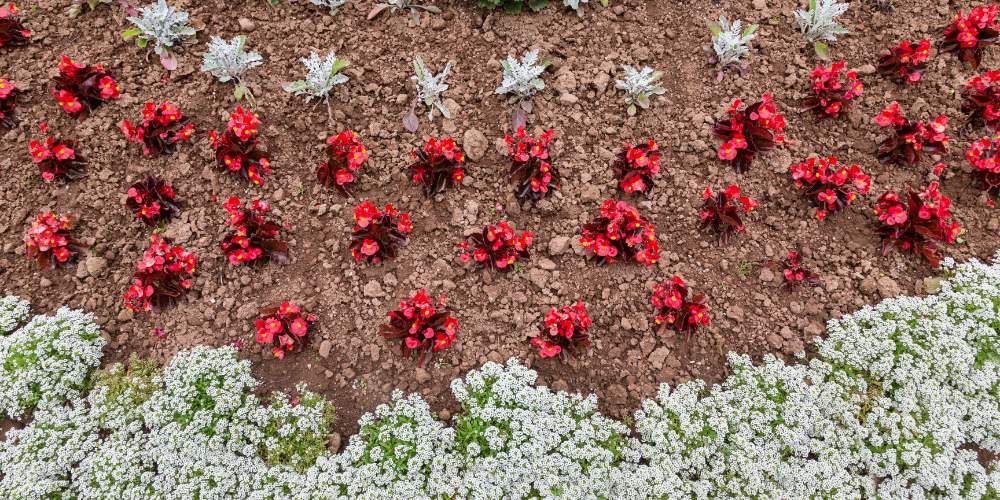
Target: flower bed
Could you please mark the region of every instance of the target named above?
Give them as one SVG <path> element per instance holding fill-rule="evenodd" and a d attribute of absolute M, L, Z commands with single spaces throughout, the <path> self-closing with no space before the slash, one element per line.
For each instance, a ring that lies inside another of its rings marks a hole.
<path fill-rule="evenodd" d="M 1000 265 L 974 261 L 958 266 L 948 259 L 937 296 L 891 299 L 831 322 L 813 360 L 792 366 L 769 355 L 756 366 L 746 355 L 730 355 L 732 375 L 710 390 L 701 380 L 662 388 L 635 413 L 634 429 L 599 414 L 596 397 L 567 394 L 535 385 L 537 374 L 512 358 L 506 365 L 489 363 L 451 384 L 460 407 L 449 426 L 435 418 L 425 400 L 400 394 L 360 419 L 360 431 L 338 455 L 326 450 L 334 408 L 325 400 L 300 385 L 296 399 L 278 394 L 266 406 L 252 393 L 257 383 L 235 349 L 198 347 L 178 354 L 162 373 L 133 357 L 128 371 L 117 365 L 92 377 L 102 340 L 89 342 L 87 363 L 74 363 L 77 378 L 95 380 L 88 396 L 64 388 L 65 373 L 47 369 L 30 374 L 37 386 L 3 386 L 4 401 L 38 397 L 48 403 L 24 429 L 10 431 L 0 451 L 0 496 L 11 498 L 57 495 L 77 497 L 322 498 L 520 498 L 532 496 L 577 498 L 802 497 L 928 497 L 995 498 L 1000 492 L 1000 468 L 978 459 L 977 450 L 1000 453 Z M 62 309 L 55 317 L 38 317 L 0 342 L 0 366 L 10 366 L 12 347 L 54 332 L 58 341 L 96 331 L 84 314 Z M 0 320 L 24 317 L 23 303 L 7 297 Z"/>

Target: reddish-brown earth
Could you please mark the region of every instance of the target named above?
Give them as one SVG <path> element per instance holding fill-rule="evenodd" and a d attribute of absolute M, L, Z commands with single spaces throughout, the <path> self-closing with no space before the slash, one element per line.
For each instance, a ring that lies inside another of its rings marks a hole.
<path fill-rule="evenodd" d="M 722 378 L 727 351 L 790 356 L 823 332 L 824 322 L 887 296 L 924 292 L 923 280 L 935 272 L 912 255 L 881 256 L 871 210 L 876 194 L 926 184 L 934 158 L 908 168 L 878 165 L 873 152 L 883 133 L 871 120 L 889 101 L 898 100 L 909 117 L 925 120 L 944 112 L 952 119 L 953 142 L 943 187 L 967 233 L 944 253 L 959 259 L 990 256 L 999 244 L 1000 212 L 986 207 L 961 156 L 970 142 L 987 132 L 965 128 L 957 90 L 973 73 L 951 55 L 935 54 L 922 83 L 904 88 L 873 74 L 877 53 L 905 38 L 934 37 L 964 2 L 900 2 L 896 11 L 886 15 L 860 0 L 842 20 L 852 32 L 833 46 L 833 56 L 860 70 L 867 91 L 845 118 L 821 123 L 797 110 L 816 60 L 793 24 L 794 1 L 701 2 L 613 0 L 611 8 L 586 6 L 582 18 L 557 8 L 518 17 L 484 12 L 465 0 L 437 1 L 444 13 L 414 23 L 408 15 L 386 15 L 366 22 L 370 2 L 360 0 L 334 17 L 300 2 L 271 9 L 264 1 L 237 2 L 173 0 L 204 28 L 182 56 L 181 68 L 169 77 L 144 51 L 120 40 L 121 24 L 106 8 L 71 21 L 63 15 L 65 1 L 45 0 L 23 5 L 34 40 L 28 48 L 0 49 L 0 75 L 29 90 L 19 99 L 20 126 L 0 136 L 0 280 L 3 291 L 30 298 L 39 312 L 65 305 L 94 311 L 109 336 L 109 360 L 121 360 L 134 350 L 163 361 L 182 348 L 240 342 L 266 389 L 290 389 L 302 379 L 337 403 L 340 433 L 353 433 L 357 416 L 386 400 L 393 389 L 420 392 L 437 408 L 454 409 L 448 382 L 486 360 L 525 359 L 554 387 L 599 394 L 604 409 L 616 417 L 630 412 L 662 382 Z M 618 196 L 608 163 L 624 142 L 656 138 L 665 150 L 664 173 L 648 200 L 633 200 L 656 225 L 664 255 L 658 266 L 617 265 L 598 269 L 573 242 L 604 198 Z M 122 308 L 122 295 L 150 233 L 124 209 L 125 187 L 147 173 L 160 174 L 176 186 L 184 211 L 163 233 L 202 258 L 189 301 L 158 315 L 133 315 Z M 545 77 L 549 87 L 536 98 L 531 127 L 556 129 L 556 160 L 564 175 L 562 190 L 536 208 L 519 208 L 512 197 L 501 138 L 510 124 L 509 107 L 493 93 L 501 78 L 500 58 L 535 47 L 554 62 Z M 205 44 L 213 33 L 228 38 L 242 32 L 267 61 L 249 78 L 264 124 L 261 135 L 277 170 L 260 189 L 215 171 L 206 132 L 222 128 L 232 107 L 231 88 L 196 70 Z M 710 125 L 736 97 L 753 100 L 764 90 L 772 92 L 788 119 L 788 146 L 756 161 L 749 173 L 739 176 L 717 159 Z M 388 310 L 420 287 L 448 296 L 462 327 L 457 343 L 422 370 L 376 333 Z M 285 267 L 233 268 L 224 261 L 217 245 L 226 230 L 221 202 L 231 196 L 266 198 L 291 229 L 292 262 Z M 794 187 L 786 168 L 811 154 L 836 155 L 844 162 L 861 164 L 874 180 L 873 195 L 822 224 Z M 416 231 L 398 258 L 378 268 L 355 265 L 347 250 L 353 206 L 365 197 L 412 213 Z M 78 123 L 59 111 L 47 90 L 62 53 L 84 62 L 106 64 L 123 83 L 123 97 Z M 403 174 L 410 151 L 431 134 L 463 138 L 473 157 L 464 186 L 427 201 Z M 537 234 L 532 258 L 507 276 L 464 268 L 454 247 L 466 233 L 503 219 Z M 143 158 L 137 145 L 127 145 L 117 123 L 138 117 L 143 101 L 175 101 L 198 126 L 198 141 L 169 157 Z M 69 268 L 42 272 L 25 258 L 21 239 L 31 219 L 42 209 L 75 214 L 91 252 Z M 653 334 L 650 284 L 675 274 L 709 295 L 713 324 L 690 340 Z M 594 349 L 573 363 L 537 359 L 527 340 L 549 307 L 585 300 L 594 319 Z M 288 298 L 320 316 L 313 343 L 305 352 L 277 361 L 253 343 L 252 322 L 259 308 Z M 323 158 L 323 139 L 346 128 L 357 130 L 372 152 L 354 200 L 321 190 L 312 171 Z M 747 222 L 747 234 L 722 247 L 696 227 L 701 190 L 735 182 L 762 204 Z M 28 154 L 28 142 L 44 119 L 57 134 L 77 137 L 90 164 L 87 177 L 73 184 L 44 184 Z M 454 119 L 426 121 L 416 136 L 399 125 L 412 100 L 411 59 L 418 53 L 436 71 L 449 60 L 455 63 L 447 94 Z M 722 13 L 761 24 L 744 73 L 718 81 L 708 62 L 706 21 Z M 332 123 L 326 110 L 285 93 L 280 86 L 304 73 L 298 60 L 312 50 L 348 58 L 350 82 L 334 91 Z M 614 84 L 621 64 L 650 65 L 663 71 L 667 94 L 631 119 Z M 806 265 L 822 275 L 822 286 L 788 294 L 779 291 L 780 276 L 759 263 L 801 247 Z M 984 68 L 996 68 L 1000 52 L 993 48 L 984 59 Z"/>

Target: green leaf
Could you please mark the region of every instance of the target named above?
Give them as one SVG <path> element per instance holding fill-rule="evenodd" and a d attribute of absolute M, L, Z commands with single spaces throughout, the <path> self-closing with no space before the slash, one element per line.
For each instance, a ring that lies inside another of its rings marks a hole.
<path fill-rule="evenodd" d="M 148 40 L 144 38 L 138 38 L 136 41 L 136 45 L 141 48 L 146 48 L 148 44 Z"/>
<path fill-rule="evenodd" d="M 635 104 L 633 104 L 628 106 L 627 110 L 627 114 L 630 116 L 634 116 L 637 112 L 637 108 Z"/>
<path fill-rule="evenodd" d="M 308 83 L 304 80 L 300 80 L 286 84 L 283 88 L 288 92 L 295 93 L 300 93 L 305 91 L 308 87 Z"/>
<path fill-rule="evenodd" d="M 337 59 L 331 69 L 330 76 L 335 75 L 345 68 L 350 65 L 349 61 L 342 59 Z"/>
<path fill-rule="evenodd" d="M 742 37 L 746 37 L 753 34 L 757 30 L 759 26 L 756 24 L 750 24 L 743 30 Z"/>
<path fill-rule="evenodd" d="M 600 4 L 601 3 L 603 7 L 608 7 L 609 3 L 609 0 L 600 0 Z"/>
<path fill-rule="evenodd" d="M 242 84 L 235 86 L 234 92 L 234 96 L 237 101 L 242 100 L 244 96 L 246 91 L 246 87 Z"/>
<path fill-rule="evenodd" d="M 820 59 L 825 60 L 829 59 L 829 47 L 826 43 L 821 41 L 817 41 L 814 45 L 814 49 L 817 55 Z"/>
<path fill-rule="evenodd" d="M 142 33 L 141 29 L 137 27 L 133 27 L 124 31 L 122 34 L 122 40 L 127 41 L 137 36 Z"/>
<path fill-rule="evenodd" d="M 713 39 L 717 38 L 722 32 L 722 28 L 720 24 L 716 21 L 707 21 L 707 25 Z"/>
<path fill-rule="evenodd" d="M 649 96 L 643 93 L 637 97 L 636 102 L 640 107 L 647 110 L 650 104 Z"/>
<path fill-rule="evenodd" d="M 809 3 L 809 11 L 815 11 L 816 9 L 816 0 L 810 0 Z"/>

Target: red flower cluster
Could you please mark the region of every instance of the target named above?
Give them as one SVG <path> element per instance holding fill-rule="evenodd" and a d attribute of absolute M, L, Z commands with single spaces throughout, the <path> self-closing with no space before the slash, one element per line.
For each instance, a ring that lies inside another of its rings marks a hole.
<path fill-rule="evenodd" d="M 848 71 L 841 78 L 841 73 L 846 63 L 842 60 L 828 67 L 818 66 L 811 73 L 813 95 L 805 100 L 805 107 L 814 111 L 820 118 L 831 117 L 836 118 L 852 100 L 863 94 L 864 88 L 863 84 L 858 80 L 856 71 Z"/>
<path fill-rule="evenodd" d="M 507 272 L 513 269 L 518 259 L 529 259 L 528 249 L 533 243 L 533 233 L 524 230 L 519 236 L 507 222 L 501 222 L 496 225 L 484 227 L 481 233 L 473 235 L 458 245 L 462 252 L 460 256 L 463 263 L 473 259 L 482 268 L 488 267 L 501 272 Z"/>
<path fill-rule="evenodd" d="M 633 261 L 649 266 L 653 265 L 659 261 L 659 246 L 654 226 L 640 214 L 636 208 L 623 201 L 605 200 L 600 208 L 600 216 L 583 226 L 580 243 L 583 248 L 593 253 L 599 265 L 615 262 L 619 260 L 626 262 Z"/>
<path fill-rule="evenodd" d="M 31 155 L 34 162 L 38 167 L 42 177 L 47 183 L 56 179 L 67 180 L 76 180 L 83 177 L 86 160 L 75 152 L 75 141 L 49 136 L 44 143 L 37 140 L 30 141 L 29 146 Z M 42 129 L 47 130 L 43 124 Z"/>
<path fill-rule="evenodd" d="M 432 197 L 447 188 L 460 185 L 465 176 L 464 167 L 465 155 L 461 147 L 451 138 L 436 139 L 431 137 L 422 149 L 412 151 L 411 155 L 414 161 L 409 167 L 411 178 L 414 184 L 422 184 L 425 196 Z"/>
<path fill-rule="evenodd" d="M 911 122 L 901 114 L 899 104 L 894 101 L 875 118 L 875 122 L 882 127 L 892 127 L 895 133 L 880 144 L 877 155 L 881 162 L 886 163 L 908 164 L 912 165 L 918 162 L 923 151 L 933 153 L 946 151 L 949 139 L 946 133 L 948 118 L 941 114 L 931 122 Z"/>
<path fill-rule="evenodd" d="M 819 275 L 814 272 L 803 267 L 801 261 L 801 254 L 797 251 L 792 251 L 788 252 L 785 258 L 780 261 L 770 261 L 770 265 L 778 266 L 782 268 L 782 273 L 785 279 L 783 286 L 786 290 L 791 291 L 802 285 L 807 285 L 814 286 L 819 284 Z"/>
<path fill-rule="evenodd" d="M 992 130 L 1000 130 L 1000 71 L 988 71 L 982 75 L 976 76 L 967 82 L 962 93 L 964 100 L 962 107 L 962 111 L 968 114 L 970 122 L 979 125 L 986 125 Z"/>
<path fill-rule="evenodd" d="M 241 175 L 245 179 L 258 186 L 264 185 L 264 176 L 272 172 L 267 152 L 259 150 L 257 135 L 261 123 L 257 115 L 238 106 L 229 120 L 226 132 L 220 135 L 213 130 L 210 134 L 211 144 L 216 153 L 217 164 L 220 170 L 227 171 Z"/>
<path fill-rule="evenodd" d="M 136 217 L 148 226 L 155 226 L 161 222 L 167 221 L 179 212 L 179 208 L 176 202 L 176 194 L 170 184 L 157 177 L 149 176 L 144 179 L 131 185 L 127 191 L 126 207 L 133 212 Z"/>
<path fill-rule="evenodd" d="M 707 298 L 702 292 L 689 297 L 689 291 L 683 279 L 678 276 L 673 276 L 671 280 L 653 285 L 653 294 L 651 300 L 656 313 L 655 320 L 659 326 L 658 333 L 662 333 L 666 328 L 671 327 L 676 331 L 685 333 L 687 341 L 700 327 L 709 325 L 710 321 L 709 310 L 706 304 Z"/>
<path fill-rule="evenodd" d="M 996 203 L 991 198 L 1000 197 L 1000 133 L 991 138 L 984 138 L 971 144 L 965 155 L 966 160 L 974 167 L 973 175 L 983 190 L 991 197 L 989 202 L 992 206 Z"/>
<path fill-rule="evenodd" d="M 424 290 L 420 288 L 410 300 L 400 301 L 399 310 L 388 312 L 389 322 L 381 326 L 381 335 L 388 339 L 401 339 L 401 347 L 403 355 L 408 358 L 416 351 L 417 361 L 421 366 L 425 365 L 435 353 L 451 346 L 457 335 L 459 328 L 458 321 L 451 316 L 446 306 L 446 298 L 437 297 L 437 308 Z"/>
<path fill-rule="evenodd" d="M 871 186 L 871 179 L 861 171 L 859 165 L 846 166 L 839 164 L 836 157 L 832 156 L 826 159 L 818 159 L 812 156 L 804 162 L 791 166 L 790 171 L 797 187 L 804 190 L 804 194 L 817 206 L 816 215 L 820 221 L 824 220 L 829 214 L 838 212 L 852 203 L 859 195 L 868 193 Z"/>
<path fill-rule="evenodd" d="M 587 312 L 585 304 L 580 301 L 571 306 L 566 306 L 559 309 L 553 308 L 546 315 L 539 335 L 531 339 L 530 344 L 539 349 L 539 355 L 543 358 L 550 358 L 564 354 L 574 354 L 588 348 L 592 345 L 588 331 L 593 322 Z"/>
<path fill-rule="evenodd" d="M 365 261 L 371 264 L 378 265 L 387 258 L 395 258 L 398 252 L 398 247 L 406 243 L 413 229 L 413 225 L 408 213 L 401 213 L 391 204 L 386 204 L 381 212 L 370 200 L 365 200 L 355 208 L 354 214 L 355 224 L 352 230 L 350 249 L 352 255 L 357 262 Z"/>
<path fill-rule="evenodd" d="M 648 193 L 654 185 L 653 177 L 659 173 L 661 156 L 658 145 L 654 140 L 650 140 L 644 144 L 637 145 L 625 144 L 623 150 L 611 165 L 615 175 L 619 180 L 618 184 L 620 189 L 629 194 L 637 192 Z"/>
<path fill-rule="evenodd" d="M 950 211 L 951 199 L 940 193 L 938 182 L 933 182 L 921 193 L 909 192 L 905 202 L 896 192 L 886 192 L 879 199 L 875 208 L 875 213 L 882 224 L 879 231 L 883 244 L 883 255 L 887 254 L 894 245 L 905 251 L 913 251 L 924 257 L 932 266 L 938 267 L 940 260 L 935 242 L 954 243 L 961 231 L 959 223 L 951 220 L 952 216 Z"/>
<path fill-rule="evenodd" d="M 917 83 L 926 69 L 926 64 L 930 57 L 931 43 L 929 39 L 923 39 L 916 43 L 904 39 L 899 45 L 885 52 L 880 56 L 878 70 L 881 74 L 899 83 Z"/>
<path fill-rule="evenodd" d="M 356 173 L 369 157 L 369 151 L 365 145 L 361 143 L 356 133 L 350 130 L 346 130 L 335 136 L 331 136 L 326 140 L 328 159 L 317 167 L 316 174 L 319 182 L 328 189 L 333 185 L 341 193 L 346 196 L 352 196 L 352 188 L 357 180 Z"/>
<path fill-rule="evenodd" d="M 750 212 L 759 205 L 758 201 L 742 195 L 740 188 L 736 185 L 731 185 L 724 190 L 714 195 L 710 187 L 706 187 L 703 193 L 703 205 L 699 213 L 702 229 L 709 229 L 719 235 L 720 239 L 725 242 L 735 233 L 743 232 L 745 228 L 740 214 L 745 214 Z"/>
<path fill-rule="evenodd" d="M 68 216 L 59 215 L 49 212 L 43 212 L 36 217 L 24 239 L 27 257 L 31 259 L 35 259 L 40 268 L 52 268 L 70 262 L 82 249 L 82 245 L 74 239 L 71 233 L 73 222 Z"/>
<path fill-rule="evenodd" d="M 778 112 L 771 93 L 764 93 L 759 101 L 741 111 L 742 100 L 735 99 L 727 112 L 730 117 L 715 124 L 714 134 L 724 142 L 718 152 L 718 157 L 723 160 L 732 162 L 738 174 L 747 171 L 756 155 L 765 153 L 784 142 L 783 131 L 786 126 L 784 116 Z"/>
<path fill-rule="evenodd" d="M 551 191 L 559 188 L 560 176 L 558 171 L 550 161 L 549 145 L 554 138 L 554 131 L 550 129 L 540 135 L 537 139 L 527 134 L 524 127 L 520 127 L 513 137 L 505 134 L 505 141 L 508 146 L 508 153 L 512 160 L 512 166 L 510 170 L 510 177 L 515 186 L 515 194 L 518 200 L 523 203 L 528 200 L 536 202 L 546 197 Z"/>
<path fill-rule="evenodd" d="M 283 265 L 289 261 L 289 249 L 287 244 L 280 239 L 281 225 L 264 217 L 270 209 L 268 202 L 254 200 L 245 208 L 238 197 L 232 197 L 222 206 L 229 215 L 228 224 L 234 229 L 222 240 L 220 247 L 231 265 L 263 263 L 270 260 Z"/>
<path fill-rule="evenodd" d="M 20 92 L 18 88 L 11 82 L 0 78 L 0 126 L 7 128 L 13 128 L 16 123 L 13 116 L 16 105 L 16 97 Z"/>
<path fill-rule="evenodd" d="M 256 334 L 256 342 L 265 345 L 272 345 L 271 352 L 277 359 L 284 359 L 286 353 L 300 351 L 310 341 L 308 336 L 310 325 L 316 321 L 317 317 L 312 314 L 303 314 L 300 307 L 284 300 L 280 306 L 263 309 L 260 318 L 255 320 Z"/>
<path fill-rule="evenodd" d="M 53 79 L 54 87 L 51 91 L 54 98 L 62 109 L 69 114 L 83 117 L 103 103 L 120 98 L 121 87 L 115 79 L 99 64 L 91 66 L 77 63 L 63 54 L 59 64 L 59 75 Z"/>
<path fill-rule="evenodd" d="M 193 124 L 189 123 L 178 108 L 167 100 L 158 107 L 151 102 L 145 103 L 142 113 L 143 123 L 137 126 L 127 120 L 123 120 L 120 127 L 130 142 L 143 144 L 143 155 L 148 156 L 152 154 L 172 153 L 177 142 L 184 141 L 191 141 L 195 131 Z"/>
<path fill-rule="evenodd" d="M 150 237 L 150 246 L 136 265 L 136 271 L 133 276 L 133 284 L 129 287 L 124 296 L 125 307 L 134 312 L 152 311 L 157 313 L 163 308 L 177 303 L 193 285 L 192 278 L 197 266 L 197 257 L 179 246 L 171 246 L 157 234 Z"/>
<path fill-rule="evenodd" d="M 15 46 L 26 45 L 30 39 L 31 32 L 25 28 L 18 14 L 18 10 L 12 2 L 6 5 L 0 5 L 0 48 L 7 46 Z"/>
<path fill-rule="evenodd" d="M 982 6 L 972 9 L 967 16 L 963 16 L 963 12 L 959 11 L 952 23 L 943 30 L 943 40 L 940 47 L 941 52 L 955 52 L 961 60 L 975 69 L 979 67 L 984 47 L 995 43 L 1000 35 L 996 20 L 1000 5 L 994 4 L 987 6 Z"/>

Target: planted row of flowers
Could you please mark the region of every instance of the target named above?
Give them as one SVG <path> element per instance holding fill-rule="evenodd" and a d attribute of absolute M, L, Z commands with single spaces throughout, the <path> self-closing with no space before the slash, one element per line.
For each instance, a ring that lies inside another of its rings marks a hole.
<path fill-rule="evenodd" d="M 95 372 L 104 342 L 91 316 L 68 310 L 28 320 L 28 304 L 14 297 L 0 301 L 0 411 L 23 421 L 26 427 L 8 431 L 0 449 L 0 498 L 572 498 L 669 499 L 735 497 L 796 498 L 997 498 L 1000 493 L 1000 466 L 978 457 L 1000 453 L 1000 356 L 996 326 L 1000 321 L 1000 252 L 991 264 L 942 262 L 946 275 L 936 296 L 891 299 L 831 322 L 808 364 L 791 365 L 770 356 L 756 366 L 748 356 L 730 355 L 731 376 L 711 389 L 701 381 L 662 387 L 655 398 L 643 401 L 628 426 L 599 413 L 596 396 L 555 392 L 537 384 L 537 374 L 512 358 L 506 365 L 488 363 L 450 384 L 459 408 L 447 422 L 439 420 L 420 396 L 395 393 L 392 400 L 363 416 L 343 450 L 328 448 L 335 408 L 324 398 L 299 385 L 294 397 L 275 393 L 268 405 L 256 396 L 257 380 L 232 346 L 181 351 L 163 370 L 139 358 Z M 580 307 L 552 311 L 546 318 L 550 333 L 585 328 L 590 324 Z M 439 311 L 426 296 L 414 300 L 404 313 L 439 324 Z M 287 327 L 301 319 L 289 309 L 274 312 Z M 657 291 L 668 302 L 671 290 Z"/>
<path fill-rule="evenodd" d="M 936 267 L 940 260 L 939 243 L 954 244 L 962 230 L 951 211 L 951 201 L 934 181 L 925 187 L 901 193 L 885 191 L 874 204 L 884 253 L 894 248 L 915 252 Z M 596 218 L 580 227 L 579 245 L 599 264 L 635 262 L 649 267 L 659 262 L 660 248 L 654 225 L 626 200 L 608 199 L 600 205 Z M 747 106 L 737 98 L 715 127 L 719 159 L 731 163 L 739 174 L 749 170 L 755 158 L 785 143 L 786 120 L 769 92 Z M 124 296 L 125 306 L 134 311 L 156 311 L 180 301 L 192 286 L 198 257 L 154 234 Z M 232 198 L 223 204 L 231 230 L 218 244 L 230 265 L 282 264 L 290 260 L 284 223 L 271 217 L 267 201 Z M 812 158 L 789 167 L 791 181 L 816 208 L 816 216 L 821 222 L 871 191 L 872 181 L 859 165 L 842 165 L 836 157 Z M 458 325 L 441 300 L 438 311 L 422 289 L 390 316 L 382 335 L 401 340 L 402 351 L 426 362 L 429 354 L 449 347 L 457 337 Z M 511 164 L 508 175 L 519 204 L 537 203 L 559 188 L 563 178 L 549 149 L 556 135 L 552 129 L 532 137 L 523 126 L 505 137 Z M 261 146 L 259 115 L 237 106 L 224 131 L 208 134 L 218 169 L 261 187 L 273 170 L 269 153 Z M 357 262 L 376 265 L 397 257 L 415 229 L 412 218 L 389 203 L 381 208 L 365 199 L 356 206 L 349 250 Z M 926 123 L 908 120 L 895 101 L 875 117 L 875 123 L 892 131 L 879 147 L 879 159 L 886 163 L 917 164 L 924 152 L 946 152 L 949 140 L 945 115 Z M 120 98 L 121 85 L 104 66 L 81 64 L 63 55 L 50 93 L 63 111 L 82 118 L 103 103 Z M 131 143 L 140 144 L 144 156 L 169 154 L 195 137 L 197 126 L 170 101 L 143 105 L 140 122 L 121 121 L 121 130 Z M 467 174 L 465 151 L 453 138 L 432 138 L 412 152 L 408 175 L 429 199 L 461 186 Z M 457 243 L 459 260 L 500 272 L 510 272 L 528 257 L 535 235 L 500 221 Z M 326 140 L 326 159 L 315 168 L 317 182 L 346 196 L 354 196 L 370 152 L 356 132 L 346 130 Z M 682 278 L 676 276 L 654 287 L 652 299 L 657 323 L 689 334 L 710 322 L 706 295 L 690 292 Z M 717 190 L 706 186 L 698 216 L 701 228 L 724 242 L 747 229 L 743 218 L 760 205 L 736 184 Z M 43 212 L 30 227 L 25 238 L 27 253 L 43 268 L 70 263 L 84 248 L 73 236 L 73 217 Z M 821 119 L 840 117 L 865 88 L 858 76 L 841 61 L 813 70 L 811 95 L 803 104 Z M 650 194 L 662 172 L 660 145 L 653 139 L 625 146 L 609 166 L 623 195 Z M 151 175 L 127 187 L 126 207 L 147 226 L 163 225 L 182 210 L 182 196 L 167 182 Z M 530 340 L 544 357 L 572 353 L 589 345 L 586 330 L 590 320 L 582 303 L 550 311 L 552 317 L 571 317 L 573 321 L 546 320 L 540 335 Z M 45 182 L 71 181 L 84 175 L 86 164 L 74 140 L 51 136 L 30 142 L 30 152 Z M 1000 126 L 1000 72 L 988 72 L 969 81 L 964 90 L 966 111 L 972 120 L 994 129 Z M 304 346 L 314 319 L 286 324 L 287 314 L 270 312 L 259 319 L 257 339 L 279 357 Z M 929 58 L 930 42 L 902 43 L 881 57 L 880 70 L 891 78 L 908 83 L 918 82 Z M 992 42 L 982 25 L 995 26 L 996 9 L 977 9 L 955 21 L 962 42 L 957 50 L 965 61 L 978 63 L 983 47 Z M 507 60 L 501 89 L 526 100 L 545 86 L 539 77 L 546 67 L 534 50 L 520 62 Z M 996 158 L 1000 136 L 975 142 L 966 154 L 978 183 L 992 198 L 1000 194 L 1000 166 Z M 780 263 L 789 286 L 814 282 L 819 278 L 805 267 L 794 250 Z M 0 79 L 0 109 L 10 124 L 18 89 L 9 82 Z M 5 44 L 25 43 L 29 33 L 18 25 L 15 9 L 3 11 L 4 28 L 24 35 Z M 445 86 L 420 83 L 435 106 Z M 299 312 L 297 306 L 287 303 L 272 309 Z M 427 69 L 417 63 L 418 78 Z M 972 22 L 979 31 L 961 28 Z M 413 314 L 430 314 L 415 322 Z M 939 164 L 934 169 L 939 176 L 945 165 Z"/>

